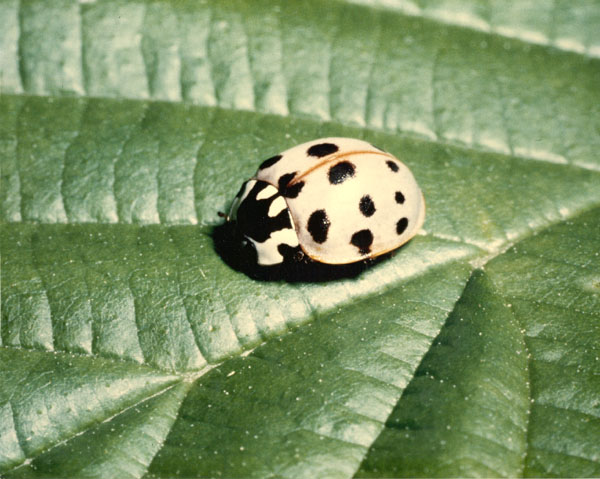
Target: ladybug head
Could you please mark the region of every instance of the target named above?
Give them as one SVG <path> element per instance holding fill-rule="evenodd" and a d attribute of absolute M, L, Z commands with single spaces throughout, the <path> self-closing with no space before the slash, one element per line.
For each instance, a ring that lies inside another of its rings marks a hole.
<path fill-rule="evenodd" d="M 286 201 L 275 186 L 263 181 L 252 179 L 244 183 L 233 203 L 227 220 L 235 224 L 235 240 L 241 252 L 250 250 L 249 255 L 253 250 L 257 265 L 266 266 L 281 264 L 290 251 L 298 246 L 298 240 Z"/>

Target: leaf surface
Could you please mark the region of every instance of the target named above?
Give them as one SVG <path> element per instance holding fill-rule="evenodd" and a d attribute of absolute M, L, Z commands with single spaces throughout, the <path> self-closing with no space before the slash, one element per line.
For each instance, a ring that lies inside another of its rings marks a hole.
<path fill-rule="evenodd" d="M 598 353 L 600 198 L 600 92 L 599 7 L 593 2 L 445 2 L 316 1 L 198 2 L 108 0 L 93 2 L 0 0 L 0 111 L 2 302 L 0 341 L 0 472 L 8 477 L 172 477 L 594 476 L 600 474 Z M 325 136 L 361 137 L 398 156 L 412 169 L 428 202 L 424 231 L 392 257 L 354 278 L 321 283 L 258 282 L 230 268 L 215 251 L 213 232 L 243 180 L 252 175 L 260 161 L 298 143 Z"/>
<path fill-rule="evenodd" d="M 517 244 L 471 277 L 461 297 L 386 423 L 386 427 L 374 443 L 359 472 L 358 477 L 459 476 L 568 476 L 575 469 L 583 476 L 596 476 L 600 457 L 596 440 L 600 431 L 598 420 L 600 409 L 598 363 L 598 337 L 600 258 L 597 241 L 600 230 L 600 212 L 597 208 L 571 221 L 561 223 Z"/>

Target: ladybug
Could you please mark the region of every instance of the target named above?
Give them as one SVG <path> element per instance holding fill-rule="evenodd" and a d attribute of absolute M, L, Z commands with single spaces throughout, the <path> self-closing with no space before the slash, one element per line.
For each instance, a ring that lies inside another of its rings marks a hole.
<path fill-rule="evenodd" d="M 250 250 L 252 261 L 259 267 L 282 265 L 301 261 L 321 263 L 329 265 L 345 265 L 371 259 L 392 251 L 411 239 L 423 225 L 425 213 L 425 202 L 421 191 L 409 169 L 395 157 L 363 140 L 348 138 L 324 138 L 301 144 L 263 161 L 255 175 L 244 183 L 233 201 L 227 220 L 232 229 L 232 240 L 242 249 Z"/>

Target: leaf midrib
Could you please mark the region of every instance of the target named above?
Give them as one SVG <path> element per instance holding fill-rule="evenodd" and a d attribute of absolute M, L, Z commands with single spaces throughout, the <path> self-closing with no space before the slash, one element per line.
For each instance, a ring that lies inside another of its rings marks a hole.
<path fill-rule="evenodd" d="M 529 345 L 527 341 L 526 329 L 520 317 L 515 312 L 512 304 L 508 302 L 506 297 L 502 294 L 500 289 L 495 282 L 493 278 L 487 275 L 487 277 L 494 289 L 494 294 L 498 295 L 502 300 L 504 304 L 509 304 L 508 309 L 519 326 L 519 333 L 524 346 L 524 354 L 526 354 L 527 390 L 527 404 L 531 405 L 532 400 L 531 381 L 531 368 L 532 358 Z M 524 443 L 525 447 L 525 451 L 521 458 L 521 465 L 520 476 L 522 477 L 526 469 L 529 452 L 531 447 L 530 438 L 530 422 L 531 414 L 529 409 L 526 417 L 526 421 L 524 433 L 525 439 Z M 544 229 L 549 229 L 563 222 L 564 221 L 558 221 Z M 529 238 L 540 232 L 538 232 L 528 235 Z"/>
<path fill-rule="evenodd" d="M 468 261 L 472 268 L 471 274 L 478 269 L 484 269 L 487 264 L 521 242 L 539 234 L 562 223 L 567 222 L 576 217 L 600 206 L 599 202 L 581 209 L 572 211 L 569 215 L 562 217 L 558 220 L 549 222 L 537 228 L 531 229 L 525 234 L 512 241 L 504 243 L 496 252 L 488 252 L 467 241 L 450 240 L 446 238 L 441 238 L 445 241 L 452 242 L 457 245 L 476 246 L 482 254 L 474 256 Z M 278 338 L 283 334 L 293 332 L 287 329 L 274 338 L 266 340 L 262 343 L 249 349 L 243 350 L 240 354 L 228 357 L 216 363 L 208 363 L 197 371 L 191 371 L 179 372 L 158 367 L 152 364 L 143 364 L 154 371 L 162 373 L 173 374 L 186 381 L 195 381 L 211 370 L 220 366 L 230 360 L 240 356 L 245 356 L 252 353 L 256 348 L 261 346 L 270 340 Z M 298 289 L 309 309 L 308 320 L 302 323 L 301 327 L 311 323 L 310 318 L 324 314 L 329 310 L 317 311 L 310 303 L 295 283 L 289 285 Z M 379 292 L 397 287 L 405 282 L 413 280 L 427 273 L 427 268 L 413 275 L 404 277 L 400 280 L 392 284 L 385 285 Z M 374 294 L 367 294 L 352 300 L 352 304 L 366 300 Z M 349 301 L 343 301 L 337 304 L 334 308 L 346 307 Z M 106 360 L 131 363 L 127 360 L 120 360 L 106 356 Z M 89 354 L 73 352 L 68 352 L 79 356 L 89 358 Z M 26 349 L 18 347 L 3 345 L 6 349 Z M 210 233 L 206 231 L 199 231 L 199 234 L 211 237 Z M 432 232 L 421 236 L 437 238 Z M 212 229 L 212 226 L 197 227 L 203 230 Z M 158 225 L 148 225 L 148 227 L 155 227 Z M 84 222 L 76 226 L 84 226 Z M 107 223 L 108 228 L 113 225 Z M 164 225 L 166 229 L 171 225 Z M 27 223 L 33 225 L 37 223 Z M 98 223 L 89 223 L 95 225 Z"/>
<path fill-rule="evenodd" d="M 84 429 L 56 442 L 50 446 L 40 451 L 34 456 L 25 458 L 23 462 L 5 471 L 4 473 L 10 473 L 31 462 L 36 457 L 40 456 L 62 445 L 83 434 L 91 428 L 95 427 L 98 424 L 93 424 L 90 428 Z M 180 380 L 176 380 L 161 389 L 129 405 L 103 420 L 102 423 L 108 422 L 120 415 L 138 406 L 151 399 L 169 391 L 182 381 Z M 15 431 L 18 439 L 19 446 L 24 453 L 26 449 L 23 445 L 22 439 L 19 437 L 18 428 L 15 427 Z M 9 400 L 9 405 L 14 415 L 14 409 Z M 3 346 L 1 346 L 10 349 L 19 349 Z"/>
<path fill-rule="evenodd" d="M 169 374 L 179 378 L 165 388 L 126 407 L 104 420 L 105 422 L 140 404 L 149 399 L 168 390 L 181 382 L 192 384 L 213 369 L 217 368 L 231 360 L 241 356 L 246 356 L 250 354 L 256 349 L 268 342 L 268 340 L 235 356 L 231 356 L 217 363 L 208 364 L 200 370 L 196 371 L 181 372 L 167 371 L 152 365 L 145 365 L 152 371 Z M 596 208 L 600 207 L 600 204 L 574 212 L 566 217 L 530 231 L 505 247 L 495 255 L 486 257 L 487 261 L 481 266 L 477 267 L 472 265 L 472 269 L 470 273 L 469 278 L 479 269 L 484 269 L 486 264 L 505 253 L 508 249 L 540 233 Z M 38 454 L 40 455 L 84 433 L 87 429 L 83 429 L 70 437 L 59 441 Z M 306 326 L 323 313 L 318 313 L 312 308 L 308 320 L 293 331 L 289 330 L 284 331 L 289 334 Z M 385 289 L 391 289 L 425 274 L 427 270 L 406 278 Z M 447 317 L 450 316 L 460 298 L 460 296 L 447 313 Z M 365 301 L 371 296 L 367 295 L 359 298 L 352 303 Z M 110 361 L 130 363 L 132 361 L 119 360 L 112 358 L 104 358 Z M 90 356 L 82 353 L 77 354 L 69 353 L 67 354 L 90 358 Z M 26 461 L 14 467 L 10 471 L 17 469 L 32 458 L 27 458 Z M 9 346 L 2 346 L 3 348 L 16 350 L 23 349 Z M 385 428 L 385 421 L 376 421 L 382 424 L 380 434 Z M 348 306 L 346 301 L 336 306 L 336 308 Z M 369 452 L 369 446 L 364 451 L 363 460 Z M 276 340 L 282 335 L 279 335 L 270 340 Z M 528 352 L 528 347 L 524 337 L 524 343 Z M 498 295 L 498 289 L 494 283 L 495 290 Z M 527 440 L 527 452 L 529 449 L 529 441 Z M 360 462 L 355 472 L 359 472 Z M 528 427 L 524 432 L 528 436 Z M 398 402 L 403 397 L 401 393 Z M 524 457 L 523 468 L 526 462 Z M 530 398 L 532 393 L 529 389 Z M 371 444 L 375 442 L 376 438 Z"/>

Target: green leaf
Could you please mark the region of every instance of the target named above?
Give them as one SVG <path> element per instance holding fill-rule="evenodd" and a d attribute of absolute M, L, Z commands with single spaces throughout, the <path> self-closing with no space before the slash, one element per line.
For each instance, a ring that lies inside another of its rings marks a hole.
<path fill-rule="evenodd" d="M 0 0 L 0 113 L 2 305 L 0 328 L 0 473 L 8 477 L 187 477 L 594 476 L 600 474 L 599 314 L 600 132 L 600 9 L 595 2 L 382 2 L 378 0 L 213 2 L 108 0 L 93 2 Z M 263 159 L 296 144 L 323 136 L 359 136 L 398 156 L 410 167 L 425 193 L 428 211 L 423 231 L 392 258 L 354 278 L 321 283 L 258 282 L 230 268 L 214 250 L 213 231 L 240 185 Z"/>
<path fill-rule="evenodd" d="M 561 223 L 517 244 L 473 275 L 435 342 L 426 355 L 361 467 L 359 477 L 454 476 L 570 476 L 574 471 L 585 477 L 598 475 L 600 455 L 597 445 L 600 434 L 600 377 L 599 373 L 600 259 L 597 240 L 600 233 L 600 209 L 596 208 L 572 221 Z"/>
<path fill-rule="evenodd" d="M 95 359 L 73 355 L 2 348 L 0 352 L 1 358 L 0 380 L 3 386 L 0 397 L 2 426 L 3 433 L 1 437 L 3 467 L 30 461 L 25 459 L 35 457 L 48 448 L 72 438 L 88 428 L 144 401 L 149 397 L 162 392 L 177 382 L 178 378 L 128 363 Z"/>

